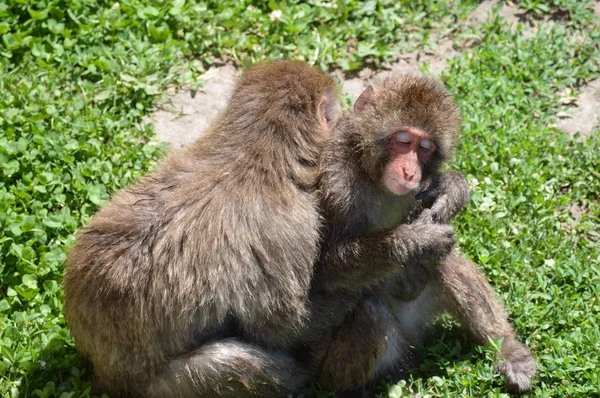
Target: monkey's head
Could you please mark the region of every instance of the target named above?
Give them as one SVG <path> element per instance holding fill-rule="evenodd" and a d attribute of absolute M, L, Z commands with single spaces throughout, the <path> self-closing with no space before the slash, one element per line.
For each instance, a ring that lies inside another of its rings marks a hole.
<path fill-rule="evenodd" d="M 195 147 L 205 156 L 208 150 L 221 154 L 223 150 L 235 154 L 236 164 L 231 166 L 240 171 L 246 170 L 251 173 L 253 179 L 260 179 L 263 183 L 251 185 L 258 187 L 277 187 L 280 195 L 284 188 L 279 182 L 282 178 L 293 185 L 311 190 L 316 182 L 319 157 L 331 136 L 331 130 L 341 115 L 338 89 L 332 78 L 305 63 L 292 61 L 275 61 L 255 65 L 245 70 L 233 91 L 227 108 L 214 124 L 214 134 L 207 134 L 212 140 L 199 140 Z M 296 194 L 288 189 L 290 195 Z M 246 176 L 245 172 L 237 175 Z"/>
<path fill-rule="evenodd" d="M 314 140 L 329 136 L 330 131 L 341 116 L 338 88 L 331 77 L 302 62 L 285 60 L 255 65 L 244 72 L 232 96 L 229 110 L 232 114 L 230 118 L 240 125 L 240 131 L 248 131 L 249 126 L 261 132 L 263 137 L 270 135 L 271 140 L 280 140 L 281 144 L 297 147 L 312 146 Z"/>
<path fill-rule="evenodd" d="M 417 191 L 423 183 L 437 174 L 443 162 L 451 156 L 458 140 L 460 121 L 457 105 L 440 83 L 433 79 L 403 75 L 393 75 L 382 80 L 380 84 L 368 87 L 357 99 L 352 113 L 347 120 L 354 135 L 352 139 L 360 157 L 361 165 L 369 177 L 381 184 L 393 194 L 401 196 Z"/>

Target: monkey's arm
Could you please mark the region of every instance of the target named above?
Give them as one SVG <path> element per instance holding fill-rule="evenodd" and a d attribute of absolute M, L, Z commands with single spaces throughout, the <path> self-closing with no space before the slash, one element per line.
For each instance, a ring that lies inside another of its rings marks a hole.
<path fill-rule="evenodd" d="M 446 223 L 459 212 L 463 209 L 466 204 L 470 199 L 470 191 L 465 178 L 460 172 L 454 171 L 447 171 L 434 181 L 431 188 L 417 195 L 416 199 L 423 201 L 425 207 L 430 207 L 432 220 L 436 223 L 442 224 Z"/>
<path fill-rule="evenodd" d="M 523 393 L 530 390 L 532 378 L 536 371 L 535 361 L 529 349 L 517 340 L 513 327 L 508 320 L 508 316 L 488 280 L 475 263 L 455 253 L 451 253 L 442 263 L 435 273 L 435 279 L 440 287 L 441 299 L 444 308 L 455 316 L 470 333 L 475 341 L 479 344 L 486 344 L 489 338 L 497 339 L 502 338 L 503 342 L 500 354 L 505 360 L 498 365 L 498 370 L 506 376 L 509 391 L 515 393 Z"/>
<path fill-rule="evenodd" d="M 356 237 L 335 242 L 324 249 L 320 258 L 315 280 L 319 287 L 328 290 L 346 289 L 353 290 L 361 290 L 386 280 L 394 274 L 405 280 L 420 280 L 419 275 L 426 271 L 424 265 L 437 263 L 449 253 L 455 242 L 453 230 L 449 225 L 429 224 L 404 224 L 394 229 L 368 231 Z"/>

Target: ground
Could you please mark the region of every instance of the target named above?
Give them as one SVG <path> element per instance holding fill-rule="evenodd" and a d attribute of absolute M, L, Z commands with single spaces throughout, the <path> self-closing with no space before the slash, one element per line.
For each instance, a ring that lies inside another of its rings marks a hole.
<path fill-rule="evenodd" d="M 151 115 L 150 119 L 160 140 L 171 144 L 176 148 L 182 148 L 200 136 L 226 105 L 239 72 L 232 64 L 211 67 L 202 79 L 206 82 L 200 90 L 194 93 L 184 88 L 174 92 L 164 104 Z M 369 68 L 364 68 L 353 77 L 346 78 L 339 70 L 331 74 L 341 82 L 342 92 L 354 101 L 370 81 L 378 79 L 390 72 L 420 74 L 425 67 L 432 75 L 439 76 L 447 66 L 447 60 L 469 50 L 477 38 L 457 43 L 448 37 L 430 39 L 436 46 L 409 53 L 398 54 L 393 63 L 386 65 L 387 69 L 377 73 Z M 589 136 L 599 124 L 600 110 L 600 78 L 582 85 L 577 92 L 566 92 L 560 97 L 564 109 L 556 115 L 556 125 L 570 135 L 575 135 L 578 131 L 583 138 Z M 523 24 L 523 29 L 532 33 L 536 30 L 555 23 L 560 23 L 560 15 L 553 18 L 547 17 L 539 21 L 527 16 L 510 2 L 505 2 L 497 13 L 507 23 L 516 27 L 519 23 Z M 484 23 L 500 2 L 496 0 L 484 0 L 467 19 L 467 25 L 478 26 Z M 600 17 L 600 1 L 596 1 L 594 11 Z"/>
<path fill-rule="evenodd" d="M 392 71 L 438 75 L 460 106 L 463 124 L 460 147 L 448 167 L 464 173 L 472 193 L 468 207 L 452 221 L 460 250 L 483 270 L 505 306 L 520 340 L 533 349 L 538 371 L 531 397 L 600 397 L 600 130 L 598 125 L 600 78 L 600 17 L 600 0 L 505 0 L 500 3 L 478 0 L 313 0 L 309 1 L 193 0 L 76 1 L 72 0 L 1 0 L 0 5 L 0 398 L 31 397 L 89 398 L 94 378 L 93 366 L 78 354 L 63 311 L 65 262 L 78 232 L 110 198 L 159 166 L 167 151 L 159 139 L 181 148 L 200 135 L 225 106 L 238 75 L 237 69 L 268 59 L 287 58 L 305 61 L 331 73 L 344 90 L 346 107 L 370 81 Z M 383 379 L 378 387 L 382 397 L 508 397 L 501 377 L 493 369 L 500 341 L 475 346 L 458 323 L 446 316 L 433 329 L 417 369 L 411 369 L 407 380 Z M 303 398 L 332 398 L 334 394 L 316 388 Z M 102 286 L 90 286 L 90 295 L 102 293 Z"/>

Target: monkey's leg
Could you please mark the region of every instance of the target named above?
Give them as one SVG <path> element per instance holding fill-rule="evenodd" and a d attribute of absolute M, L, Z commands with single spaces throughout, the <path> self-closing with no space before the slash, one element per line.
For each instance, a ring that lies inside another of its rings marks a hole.
<path fill-rule="evenodd" d="M 146 396 L 153 397 L 201 397 L 205 398 L 250 397 L 284 397 L 289 394 L 301 391 L 311 380 L 311 375 L 295 361 L 291 355 L 270 351 L 255 345 L 242 342 L 233 338 L 209 343 L 186 355 L 172 360 L 165 371 L 149 386 Z"/>
<path fill-rule="evenodd" d="M 328 336 L 311 347 L 315 354 L 316 362 L 320 362 L 319 384 L 328 389 L 338 391 L 344 391 L 365 386 L 369 381 L 377 359 L 383 350 L 380 324 L 374 320 L 379 317 L 380 308 L 378 303 L 372 303 L 367 300 L 360 303 L 348 317 L 343 324 L 333 329 Z"/>
<path fill-rule="evenodd" d="M 470 333 L 477 343 L 483 345 L 487 343 L 489 337 L 496 339 L 503 338 L 501 353 L 505 361 L 499 364 L 498 369 L 506 378 L 508 388 L 511 392 L 520 393 L 527 392 L 531 386 L 531 379 L 536 370 L 535 362 L 529 349 L 517 340 L 513 329 L 508 320 L 507 314 L 486 278 L 472 261 L 466 259 L 455 253 L 451 253 L 442 263 L 439 272 L 442 294 L 440 302 L 444 305 L 445 309 L 452 313 Z"/>
<path fill-rule="evenodd" d="M 416 356 L 427 327 L 436 316 L 444 310 L 436 293 L 438 286 L 430 280 L 412 300 L 399 300 L 392 288 L 393 284 L 384 286 L 362 301 L 342 325 L 332 330 L 330 336 L 313 347 L 322 355 L 319 359 L 322 364 L 318 379 L 322 385 L 333 390 L 342 391 L 360 388 L 381 376 L 390 375 L 397 376 L 404 375 L 415 363 Z"/>
<path fill-rule="evenodd" d="M 313 347 L 321 356 L 319 382 L 322 386 L 333 390 L 357 393 L 364 386 L 381 374 L 388 373 L 392 367 L 396 366 L 410 349 L 395 316 L 390 310 L 386 303 L 376 297 L 371 296 L 364 299 L 355 309 L 342 325 L 332 330 L 329 336 Z"/>

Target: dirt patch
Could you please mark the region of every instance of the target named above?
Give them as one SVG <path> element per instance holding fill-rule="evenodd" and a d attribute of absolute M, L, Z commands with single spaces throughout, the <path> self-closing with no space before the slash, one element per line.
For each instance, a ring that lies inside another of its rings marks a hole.
<path fill-rule="evenodd" d="M 176 148 L 181 148 L 196 140 L 226 106 L 239 73 L 236 68 L 229 64 L 224 66 L 210 68 L 203 77 L 205 83 L 199 91 L 193 97 L 190 91 L 175 92 L 168 96 L 168 101 L 149 117 L 154 126 L 158 139 L 169 143 Z"/>
<path fill-rule="evenodd" d="M 552 26 L 557 22 L 562 21 L 568 18 L 568 13 L 560 11 L 558 11 L 553 14 L 547 14 L 540 17 L 518 8 L 515 4 L 510 1 L 503 2 L 498 0 L 484 0 L 477 8 L 467 19 L 467 25 L 475 28 L 481 26 L 493 12 L 496 7 L 502 5 L 497 14 L 514 30 L 520 22 L 523 26 L 522 35 L 527 38 L 536 34 L 540 28 L 548 28 Z"/>
<path fill-rule="evenodd" d="M 584 208 L 576 204 L 572 204 L 569 208 L 569 214 L 572 219 L 578 222 L 582 219 L 583 214 L 585 210 Z"/>
<path fill-rule="evenodd" d="M 344 94 L 355 100 L 371 81 L 376 81 L 390 73 L 397 73 L 419 75 L 423 74 L 422 70 L 428 70 L 433 76 L 438 76 L 446 69 L 449 59 L 460 55 L 462 51 L 455 50 L 453 41 L 449 38 L 432 36 L 429 41 L 434 46 L 428 46 L 424 49 L 396 55 L 389 64 L 384 66 L 387 70 L 366 77 L 362 76 L 363 71 L 359 72 L 357 77 L 346 80 L 342 78 Z M 482 25 L 500 2 L 496 0 L 484 0 L 466 20 L 467 25 L 474 28 Z M 517 8 L 505 4 L 498 14 L 510 24 L 514 26 L 521 21 L 520 13 Z M 465 43 L 465 49 L 474 43 Z"/>
<path fill-rule="evenodd" d="M 466 21 L 467 25 L 474 28 L 482 25 L 493 12 L 496 7 L 503 3 L 502 7 L 499 12 L 499 14 L 509 25 L 515 26 L 516 24 L 525 20 L 525 14 L 512 4 L 495 0 L 484 0 L 480 4 L 469 16 Z"/>
<path fill-rule="evenodd" d="M 349 96 L 352 100 L 352 104 L 362 92 L 368 85 L 369 81 L 364 79 L 358 78 L 349 79 L 344 81 L 342 85 L 342 94 Z"/>
<path fill-rule="evenodd" d="M 439 76 L 447 66 L 447 60 L 461 54 L 453 48 L 453 43 L 450 39 L 444 38 L 438 39 L 434 37 L 430 40 L 437 45 L 434 47 L 428 47 L 423 50 L 399 54 L 393 58 L 392 63 L 385 65 L 386 70 L 376 73 L 367 68 L 358 73 L 358 77 L 344 80 L 342 75 L 342 90 L 343 94 L 347 95 L 354 101 L 371 82 L 377 81 L 392 73 L 419 75 L 423 74 L 422 70 L 426 69 L 435 76 Z"/>
<path fill-rule="evenodd" d="M 574 100 L 570 101 L 572 107 L 562 112 L 557 115 L 558 119 L 557 126 L 566 132 L 570 135 L 574 135 L 575 133 L 579 132 L 583 138 L 590 136 L 594 130 L 599 124 L 598 118 L 600 117 L 600 78 L 590 82 L 581 89 L 580 93 Z"/>
<path fill-rule="evenodd" d="M 434 37 L 430 40 L 437 45 L 434 47 L 428 47 L 422 51 L 401 54 L 395 57 L 395 61 L 391 66 L 391 71 L 395 73 L 421 74 L 420 68 L 427 65 L 429 72 L 436 76 L 440 75 L 447 66 L 447 60 L 461 54 L 454 49 L 452 40 L 445 38 L 438 39 Z"/>

